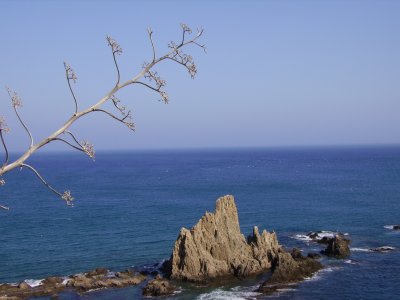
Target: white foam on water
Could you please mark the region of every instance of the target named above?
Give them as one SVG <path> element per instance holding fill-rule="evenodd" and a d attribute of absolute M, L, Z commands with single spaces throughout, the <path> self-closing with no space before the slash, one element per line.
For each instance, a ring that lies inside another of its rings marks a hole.
<path fill-rule="evenodd" d="M 386 225 L 384 226 L 383 227 L 390 230 L 393 230 L 395 225 Z"/>
<path fill-rule="evenodd" d="M 354 247 L 355 248 L 350 248 L 351 251 L 358 252 L 373 252 L 370 248 L 366 248 Z"/>
<path fill-rule="evenodd" d="M 335 231 L 331 231 L 321 230 L 323 231 L 314 232 L 310 232 L 306 234 L 297 234 L 293 236 L 290 236 L 290 239 L 291 238 L 302 241 L 308 242 L 316 240 L 320 240 L 324 238 L 324 237 L 329 238 L 333 238 L 337 235 L 349 236 L 349 233 L 343 233 Z M 317 234 L 316 235 L 313 239 L 309 236 L 313 234 Z"/>
<path fill-rule="evenodd" d="M 242 300 L 257 299 L 257 298 L 260 294 L 260 293 L 249 291 L 242 291 L 241 292 L 239 288 L 234 288 L 230 290 L 228 290 L 216 289 L 211 292 L 202 294 L 197 297 L 196 299 L 201 300 Z M 255 287 L 252 288 L 255 289 Z"/>
<path fill-rule="evenodd" d="M 320 231 L 322 232 L 318 233 L 317 239 L 321 239 L 325 237 L 330 238 L 332 238 L 339 233 L 331 231 Z"/>
<path fill-rule="evenodd" d="M 67 284 L 71 279 L 67 277 L 64 277 L 62 283 L 61 284 L 65 286 L 66 284 L 67 286 Z"/>
<path fill-rule="evenodd" d="M 344 263 L 347 264 L 352 264 L 353 265 L 358 264 L 354 261 L 349 259 L 350 260 L 345 260 Z"/>
<path fill-rule="evenodd" d="M 324 268 L 315 273 L 312 277 L 308 277 L 303 280 L 308 281 L 316 281 L 321 279 L 324 274 L 325 273 L 329 273 L 342 268 L 338 267 L 326 267 L 328 268 Z"/>
<path fill-rule="evenodd" d="M 106 275 L 106 278 L 110 278 L 115 277 L 115 272 L 112 271 L 108 271 Z"/>
<path fill-rule="evenodd" d="M 296 291 L 296 289 L 290 288 L 284 288 L 276 290 L 279 292 L 283 292 Z"/>
<path fill-rule="evenodd" d="M 298 240 L 303 241 L 309 242 L 307 241 L 312 241 L 312 240 L 309 236 L 301 234 L 297 234 L 294 236 L 292 236 L 290 237 Z"/>
<path fill-rule="evenodd" d="M 41 285 L 43 280 L 42 279 L 38 280 L 30 279 L 25 280 L 23 281 L 29 285 L 29 286 L 33 288 L 34 287 Z"/>
<path fill-rule="evenodd" d="M 342 235 L 347 236 L 350 234 L 348 233 L 343 233 L 335 231 L 320 231 L 322 232 L 318 232 L 318 235 L 316 239 L 321 239 L 325 237 L 329 238 L 333 238 L 337 235 Z"/>

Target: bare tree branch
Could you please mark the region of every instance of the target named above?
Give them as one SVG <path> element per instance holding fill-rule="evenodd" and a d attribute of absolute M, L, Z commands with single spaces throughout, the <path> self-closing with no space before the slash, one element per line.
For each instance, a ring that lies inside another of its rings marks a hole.
<path fill-rule="evenodd" d="M 3 167 L 7 164 L 9 159 L 9 155 L 7 147 L 4 139 L 3 132 L 5 133 L 9 132 L 9 129 L 4 118 L 0 117 L 0 136 L 5 153 L 5 158 L 2 167 Z"/>
<path fill-rule="evenodd" d="M 71 85 L 71 80 L 75 82 L 77 78 L 71 67 L 66 63 L 64 63 L 68 84 L 75 103 L 75 113 L 58 129 L 46 138 L 33 145 L 33 138 L 28 128 L 20 117 L 17 108 L 22 105 L 21 100 L 16 93 L 7 88 L 8 93 L 10 97 L 18 119 L 30 137 L 31 145 L 21 156 L 11 163 L 8 162 L 8 152 L 2 134 L 5 130 L 4 122 L 0 118 L 0 136 L 4 148 L 6 152 L 6 157 L 5 162 L 0 170 L 0 176 L 18 167 L 24 167 L 30 169 L 51 191 L 59 196 L 66 201 L 68 205 L 72 205 L 73 198 L 69 190 L 61 193 L 50 186 L 47 182 L 32 166 L 25 164 L 25 161 L 34 153 L 48 143 L 58 140 L 75 149 L 83 152 L 93 159 L 95 152 L 92 144 L 86 141 L 79 142 L 77 138 L 68 130 L 70 126 L 82 117 L 93 112 L 101 112 L 122 123 L 132 130 L 135 129 L 130 109 L 127 111 L 125 106 L 120 105 L 120 101 L 116 98 L 115 94 L 120 90 L 129 85 L 137 83 L 159 93 L 166 104 L 169 99 L 167 94 L 163 89 L 166 84 L 165 80 L 161 79 L 157 72 L 153 71 L 153 67 L 165 60 L 169 60 L 184 66 L 187 70 L 192 78 L 197 74 L 197 69 L 191 56 L 182 52 L 182 49 L 187 46 L 192 45 L 205 49 L 204 45 L 199 44 L 198 39 L 203 35 L 203 30 L 198 30 L 196 35 L 192 36 L 192 31 L 186 24 L 181 24 L 182 32 L 182 41 L 178 44 L 170 42 L 168 46 L 170 48 L 169 52 L 157 58 L 151 28 L 148 29 L 148 33 L 152 46 L 153 58 L 151 63 L 145 63 L 140 71 L 132 78 L 120 84 L 121 77 L 116 55 L 122 54 L 122 49 L 118 43 L 112 38 L 108 36 L 106 37 L 108 44 L 111 48 L 114 62 L 117 72 L 117 82 L 105 95 L 94 104 L 86 109 L 78 111 L 78 104 Z M 121 114 L 120 118 L 100 107 L 108 101 L 111 101 Z M 76 145 L 58 136 L 62 134 L 67 134 L 71 136 Z M 140 81 L 141 77 L 149 80 L 150 84 Z"/>
<path fill-rule="evenodd" d="M 156 54 L 155 47 L 152 37 L 153 32 L 151 28 L 149 26 L 147 30 L 148 32 L 149 38 L 151 43 L 153 55 L 153 57 L 152 61 L 154 62 L 156 59 Z"/>
<path fill-rule="evenodd" d="M 60 141 L 79 151 L 85 152 L 84 151 L 83 149 L 82 146 L 78 147 L 65 140 L 61 138 L 54 138 L 53 141 Z"/>
<path fill-rule="evenodd" d="M 23 167 L 30 169 L 43 184 L 51 191 L 66 201 L 67 205 L 72 206 L 73 206 L 73 203 L 72 202 L 74 199 L 71 195 L 69 190 L 68 190 L 63 193 L 61 193 L 48 184 L 48 183 L 39 173 L 35 168 L 27 164 L 24 163 L 20 165 L 21 169 Z"/>
<path fill-rule="evenodd" d="M 122 54 L 122 49 L 120 46 L 112 37 L 108 36 L 106 38 L 108 44 L 111 48 L 114 62 L 117 72 L 117 80 L 116 85 L 117 87 L 120 81 L 120 72 L 116 58 L 116 55 L 118 55 Z"/>
<path fill-rule="evenodd" d="M 71 84 L 71 80 L 75 83 L 77 79 L 77 77 L 74 71 L 69 64 L 67 64 L 64 60 L 64 66 L 66 74 L 66 78 L 68 83 L 69 88 L 75 103 L 75 114 L 77 113 L 78 109 L 78 105 L 77 100 L 73 91 Z"/>
<path fill-rule="evenodd" d="M 22 107 L 22 101 L 21 99 L 16 92 L 12 92 L 8 87 L 6 87 L 8 94 L 12 102 L 12 105 L 16 114 L 18 119 L 25 130 L 28 134 L 30 139 L 30 149 L 33 145 L 33 139 L 32 135 L 30 131 L 26 125 L 21 118 L 18 112 L 18 107 Z"/>
<path fill-rule="evenodd" d="M 7 147 L 4 139 L 2 131 L 4 131 L 0 129 L 0 136 L 4 150 L 5 150 L 5 157 L 2 167 L 6 165 L 7 164 L 9 159 L 9 155 Z"/>
<path fill-rule="evenodd" d="M 67 130 L 63 133 L 65 134 L 69 134 L 77 144 L 78 144 L 81 148 L 82 146 L 79 141 L 78 141 L 74 135 L 75 134 L 71 134 L 73 133 Z"/>
<path fill-rule="evenodd" d="M 93 111 L 97 112 L 101 112 L 106 114 L 112 118 L 122 123 L 127 126 L 130 130 L 135 131 L 135 126 L 133 122 L 124 121 L 127 119 L 132 120 L 131 113 L 131 111 L 127 111 L 129 112 L 122 118 L 119 118 L 117 117 L 113 114 L 105 110 L 101 109 L 96 109 Z"/>

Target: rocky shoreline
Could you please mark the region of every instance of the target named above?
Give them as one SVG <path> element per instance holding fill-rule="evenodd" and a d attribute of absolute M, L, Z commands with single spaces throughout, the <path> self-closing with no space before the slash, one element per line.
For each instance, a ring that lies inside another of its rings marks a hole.
<path fill-rule="evenodd" d="M 182 228 L 175 243 L 169 260 L 165 261 L 157 271 L 135 271 L 130 269 L 119 272 L 111 272 L 103 267 L 85 273 L 77 274 L 66 277 L 49 277 L 31 285 L 26 281 L 15 284 L 0 284 L 0 300 L 21 300 L 41 296 L 49 296 L 54 297 L 61 292 L 68 290 L 73 290 L 80 294 L 97 289 L 120 288 L 137 285 L 148 280 L 142 291 L 144 296 L 163 296 L 175 293 L 180 282 L 190 282 L 198 284 L 207 284 L 214 280 L 230 278 L 246 278 L 260 274 L 270 274 L 267 280 L 261 282 L 255 293 L 270 294 L 278 290 L 300 282 L 324 268 L 320 261 L 321 255 L 337 259 L 343 259 L 350 256 L 349 240 L 346 234 L 321 231 L 307 233 L 304 237 L 309 241 L 325 245 L 326 249 L 318 253 L 308 253 L 305 257 L 299 249 L 286 250 L 278 241 L 276 233 L 264 230 L 260 233 L 258 227 L 254 226 L 252 234 L 246 237 L 240 231 L 238 212 L 233 196 L 228 195 L 217 199 L 215 212 L 206 212 L 196 225 L 189 229 Z M 374 252 L 384 252 L 393 251 L 393 247 L 385 246 L 371 249 Z"/>
<path fill-rule="evenodd" d="M 67 277 L 49 277 L 31 285 L 24 281 L 17 284 L 4 284 L 0 285 L 0 300 L 19 300 L 28 299 L 32 297 L 49 296 L 54 297 L 58 294 L 68 289 L 73 290 L 81 294 L 92 290 L 108 288 L 121 288 L 136 285 L 146 280 L 147 276 L 130 270 L 127 270 L 115 273 L 103 268 L 97 268 L 97 269 L 84 273 L 72 275 Z"/>

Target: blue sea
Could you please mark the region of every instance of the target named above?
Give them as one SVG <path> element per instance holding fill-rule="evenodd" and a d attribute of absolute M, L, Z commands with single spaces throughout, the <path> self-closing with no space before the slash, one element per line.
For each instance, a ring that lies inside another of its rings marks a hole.
<path fill-rule="evenodd" d="M 238 209 L 241 228 L 245 235 L 250 234 L 254 225 L 277 233 L 279 241 L 287 248 L 298 247 L 305 252 L 322 250 L 321 246 L 305 240 L 303 235 L 310 231 L 326 230 L 347 233 L 352 241 L 351 245 L 352 253 L 350 259 L 340 260 L 323 258 L 325 269 L 302 283 L 268 297 L 252 293 L 262 278 L 253 278 L 203 287 L 182 284 L 179 293 L 167 299 L 400 299 L 400 232 L 392 231 L 389 225 L 400 224 L 400 146 L 366 146 L 362 147 L 338 147 L 243 149 L 106 152 L 97 153 L 95 163 L 85 156 L 74 153 L 39 153 L 29 160 L 53 186 L 63 191 L 69 188 L 76 200 L 75 207 L 71 208 L 44 187 L 29 170 L 15 170 L 5 176 L 6 185 L 1 188 L 0 203 L 11 207 L 10 211 L 0 211 L 0 283 L 20 281 L 26 279 L 39 279 L 52 275 L 64 276 L 102 267 L 117 271 L 127 268 L 150 268 L 168 258 L 181 227 L 192 227 L 206 211 L 213 211 L 217 197 L 228 194 L 234 195 Z M 61 293 L 59 299 L 142 299 L 140 287 L 94 291 L 81 296 L 73 292 Z M 390 246 L 396 248 L 391 253 L 377 253 L 368 249 L 380 246 Z"/>

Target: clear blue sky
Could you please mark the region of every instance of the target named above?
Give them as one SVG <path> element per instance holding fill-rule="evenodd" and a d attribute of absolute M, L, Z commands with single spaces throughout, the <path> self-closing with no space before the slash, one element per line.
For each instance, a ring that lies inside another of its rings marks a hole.
<path fill-rule="evenodd" d="M 90 106 L 112 86 L 115 76 L 110 51 L 105 42 L 105 35 L 110 34 L 120 43 L 124 51 L 120 59 L 123 79 L 127 79 L 136 73 L 144 60 L 149 60 L 151 54 L 146 32 L 147 26 L 152 26 L 158 50 L 165 50 L 169 40 L 180 38 L 180 22 L 205 28 L 204 42 L 209 50 L 206 55 L 196 48 L 191 51 L 200 72 L 195 80 L 191 80 L 184 70 L 171 64 L 162 66 L 157 70 L 168 81 L 167 90 L 172 101 L 168 106 L 157 101 L 157 95 L 136 87 L 119 94 L 120 99 L 133 110 L 137 131 L 133 133 L 104 116 L 90 116 L 72 127 L 81 139 L 90 140 L 97 149 L 122 149 L 310 145 L 361 144 L 400 143 L 400 1 L 2 1 L 0 13 L 0 86 L 8 85 L 19 92 L 24 102 L 22 114 L 32 129 L 35 139 L 39 140 L 57 129 L 69 116 L 73 109 L 73 103 L 67 90 L 62 62 L 66 60 L 72 65 L 79 77 L 75 88 L 81 107 Z M 28 142 L 12 115 L 6 91 L 0 92 L 0 115 L 6 116 L 12 132 L 6 136 L 12 150 L 24 150 Z M 49 149 L 61 149 L 55 145 Z"/>

